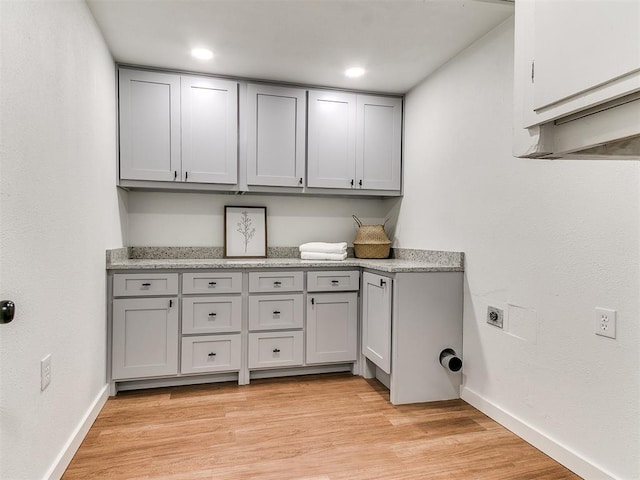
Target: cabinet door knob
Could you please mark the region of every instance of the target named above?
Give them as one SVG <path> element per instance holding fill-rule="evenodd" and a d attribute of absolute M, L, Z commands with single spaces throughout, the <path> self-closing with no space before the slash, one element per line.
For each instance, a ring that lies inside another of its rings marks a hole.
<path fill-rule="evenodd" d="M 174 173 L 174 180 L 178 179 L 177 178 L 177 170 L 175 170 Z"/>
<path fill-rule="evenodd" d="M 354 179 L 351 179 L 350 184 L 353 188 L 354 185 Z"/>
<path fill-rule="evenodd" d="M 299 185 L 302 185 L 303 183 L 303 179 L 301 176 L 299 180 Z"/>
<path fill-rule="evenodd" d="M 8 300 L 4 300 L 0 302 L 0 324 L 4 324 L 9 323 L 14 319 L 15 311 L 15 302 Z"/>
<path fill-rule="evenodd" d="M 188 178 L 188 171 L 185 171 L 185 182 Z"/>
<path fill-rule="evenodd" d="M 315 300 L 312 296 L 311 300 L 311 304 L 314 305 L 315 304 Z"/>
<path fill-rule="evenodd" d="M 360 179 L 359 182 L 358 181 L 360 187 L 362 187 L 363 183 L 362 179 Z"/>
<path fill-rule="evenodd" d="M 380 287 L 386 286 L 386 281 L 381 279 L 380 280 Z"/>
<path fill-rule="evenodd" d="M 170 298 L 169 304 L 169 308 L 171 308 L 173 304 L 173 302 Z"/>
<path fill-rule="evenodd" d="M 274 350 L 273 348 L 273 353 L 280 353 L 280 349 L 276 348 Z"/>
<path fill-rule="evenodd" d="M 216 353 L 214 352 L 212 352 L 207 355 L 210 357 L 215 357 L 216 355 Z"/>

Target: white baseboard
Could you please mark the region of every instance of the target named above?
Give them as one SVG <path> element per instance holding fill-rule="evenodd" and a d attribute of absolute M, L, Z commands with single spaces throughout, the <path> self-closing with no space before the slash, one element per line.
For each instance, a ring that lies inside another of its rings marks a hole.
<path fill-rule="evenodd" d="M 555 460 L 578 475 L 588 480 L 618 480 L 617 478 L 559 442 L 521 420 L 505 410 L 466 387 L 461 387 L 461 398 L 474 407 Z"/>
<path fill-rule="evenodd" d="M 105 385 L 96 397 L 94 401 L 73 433 L 48 471 L 44 478 L 48 480 L 60 480 L 72 459 L 107 400 L 109 396 L 109 385 Z"/>

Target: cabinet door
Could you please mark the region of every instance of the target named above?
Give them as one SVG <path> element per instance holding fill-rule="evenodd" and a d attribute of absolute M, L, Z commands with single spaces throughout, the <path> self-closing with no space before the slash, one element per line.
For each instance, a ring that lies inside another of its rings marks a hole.
<path fill-rule="evenodd" d="M 182 76 L 181 81 L 182 125 L 182 180 L 189 182 L 231 184 L 237 183 L 237 160 L 238 138 L 237 109 L 237 83 L 229 81 L 203 77 Z"/>
<path fill-rule="evenodd" d="M 362 348 L 363 354 L 386 373 L 391 373 L 391 303 L 392 279 L 366 272 L 363 277 Z"/>
<path fill-rule="evenodd" d="M 398 98 L 358 95 L 357 100 L 357 123 L 356 175 L 357 187 L 363 189 L 386 190 L 400 190 L 401 178 L 401 139 L 402 117 L 402 100 Z"/>
<path fill-rule="evenodd" d="M 246 111 L 247 131 L 247 185 L 257 185 L 303 187 L 305 174 L 306 91 L 302 89 L 250 84 L 247 90 L 247 107 Z"/>
<path fill-rule="evenodd" d="M 179 75 L 133 70 L 119 69 L 119 103 L 120 179 L 133 180 L 174 181 L 180 170 L 180 79 Z"/>
<path fill-rule="evenodd" d="M 579 8 L 572 2 L 534 0 L 515 3 L 515 125 L 517 129 L 534 127 L 616 99 L 640 90 L 640 1 L 626 1 L 596 0 L 580 3 Z M 538 139 L 541 133 L 533 129 L 517 140 L 515 154 L 526 156 L 537 153 L 548 153 L 550 139 Z"/>
<path fill-rule="evenodd" d="M 309 295 L 307 301 L 306 352 L 306 364 L 320 363 L 351 362 L 356 360 L 357 354 L 357 293 L 326 293 Z"/>
<path fill-rule="evenodd" d="M 592 0 L 580 3 L 578 9 L 576 3 L 557 1 L 553 2 L 536 0 L 535 5 L 534 19 L 535 57 L 534 109 L 538 110 L 611 81 L 622 78 L 640 69 L 640 2 L 630 1 Z"/>
<path fill-rule="evenodd" d="M 309 91 L 308 122 L 308 178 L 307 183 L 309 187 L 336 188 L 355 188 L 356 124 L 356 95 L 338 92 Z"/>
<path fill-rule="evenodd" d="M 113 305 L 112 368 L 112 376 L 114 380 L 172 375 L 178 374 L 178 306 L 176 297 L 170 298 L 164 298 L 142 298 L 114 300 Z"/>

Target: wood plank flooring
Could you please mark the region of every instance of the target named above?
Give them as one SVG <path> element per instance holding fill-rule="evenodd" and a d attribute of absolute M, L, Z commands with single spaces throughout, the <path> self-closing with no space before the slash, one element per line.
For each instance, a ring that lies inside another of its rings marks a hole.
<path fill-rule="evenodd" d="M 253 480 L 358 480 L 423 479 L 440 480 L 559 480 L 580 478 L 461 400 L 399 406 L 390 405 L 388 391 L 376 381 L 344 374 L 253 380 L 251 385 L 217 384 L 120 393 L 117 397 L 109 399 L 64 475 L 63 480 L 83 479 Z"/>

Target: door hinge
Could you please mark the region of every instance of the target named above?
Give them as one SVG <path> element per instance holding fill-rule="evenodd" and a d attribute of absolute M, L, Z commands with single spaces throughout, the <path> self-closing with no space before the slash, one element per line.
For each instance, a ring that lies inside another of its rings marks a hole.
<path fill-rule="evenodd" d="M 535 63 L 536 62 L 532 61 L 531 68 L 531 82 L 534 83 L 535 73 Z"/>

